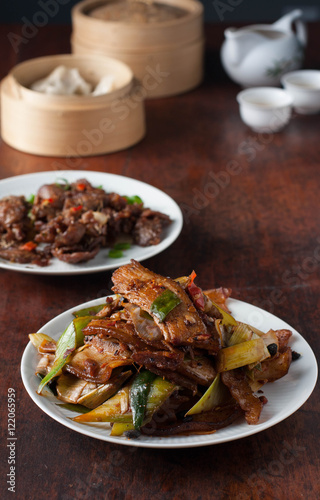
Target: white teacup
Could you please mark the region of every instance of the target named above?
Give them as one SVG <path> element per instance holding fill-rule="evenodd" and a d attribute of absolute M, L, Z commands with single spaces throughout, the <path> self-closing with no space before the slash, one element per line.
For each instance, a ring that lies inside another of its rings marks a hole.
<path fill-rule="evenodd" d="M 291 96 L 293 100 L 293 105 L 296 112 L 302 114 L 312 114 L 320 111 L 320 70 L 300 70 L 285 74 L 281 80 L 282 85 Z"/>
<path fill-rule="evenodd" d="M 240 115 L 243 121 L 256 132 L 271 133 L 279 131 L 289 122 L 292 111 L 292 98 L 287 92 L 282 89 L 271 87 L 254 87 L 240 92 L 237 96 L 237 100 L 240 106 Z"/>

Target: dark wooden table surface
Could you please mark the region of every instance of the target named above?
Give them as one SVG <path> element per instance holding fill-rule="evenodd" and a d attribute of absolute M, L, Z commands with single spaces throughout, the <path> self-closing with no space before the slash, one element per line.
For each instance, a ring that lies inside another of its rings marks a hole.
<path fill-rule="evenodd" d="M 175 277 L 196 270 L 199 283 L 205 288 L 222 285 L 232 288 L 234 297 L 257 305 L 281 317 L 301 333 L 316 353 L 319 349 L 320 179 L 320 115 L 296 116 L 282 132 L 268 136 L 252 132 L 241 123 L 235 98 L 239 88 L 227 79 L 220 67 L 219 48 L 223 39 L 223 26 L 207 26 L 206 78 L 202 86 L 190 93 L 176 97 L 146 102 L 148 135 L 142 142 L 129 150 L 105 156 L 86 158 L 76 168 L 119 174 L 142 180 L 161 189 L 174 198 L 183 210 L 185 221 L 181 236 L 168 250 L 144 262 L 150 269 Z M 16 499 L 103 499 L 114 500 L 157 499 L 161 500 L 258 499 L 319 499 L 319 390 L 315 390 L 306 403 L 294 414 L 274 427 L 241 440 L 208 447 L 174 450 L 139 449 L 98 441 L 69 430 L 44 414 L 32 401 L 24 389 L 20 376 L 20 360 L 28 339 L 27 334 L 37 330 L 49 320 L 70 307 L 109 292 L 111 272 L 79 276 L 38 276 L 0 270 L 1 316 L 1 385 L 3 412 L 1 420 L 3 445 L 7 438 L 6 394 L 9 387 L 16 390 Z M 55 26 L 42 28 L 15 52 L 8 39 L 8 33 L 21 33 L 20 26 L 3 26 L 1 30 L 0 77 L 4 76 L 14 64 L 32 57 L 69 51 L 70 28 Z M 55 169 L 53 159 L 24 154 L 0 143 L 0 178 Z M 306 63 L 307 67 L 320 68 L 319 25 L 310 25 L 310 40 Z M 3 446 L 4 456 L 1 465 L 1 498 L 13 498 L 6 485 L 8 450 Z M 60 159 L 61 168 L 69 168 L 66 160 Z M 230 176 L 230 166 L 236 168 Z"/>

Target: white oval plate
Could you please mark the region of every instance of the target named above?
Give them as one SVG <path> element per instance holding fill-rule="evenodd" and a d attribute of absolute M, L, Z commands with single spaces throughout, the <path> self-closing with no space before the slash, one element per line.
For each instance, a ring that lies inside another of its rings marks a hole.
<path fill-rule="evenodd" d="M 262 431 L 280 422 L 298 410 L 311 394 L 314 388 L 317 378 L 317 365 L 315 357 L 310 347 L 301 335 L 286 323 L 273 315 L 247 303 L 229 298 L 228 305 L 233 315 L 240 321 L 248 323 L 264 331 L 271 329 L 290 329 L 293 333 L 290 344 L 293 350 L 301 354 L 300 358 L 291 365 L 289 372 L 286 376 L 279 380 L 263 387 L 263 391 L 268 400 L 268 404 L 264 406 L 259 424 L 250 426 L 246 423 L 244 419 L 240 419 L 231 425 L 212 434 L 170 437 L 164 438 L 145 436 L 130 440 L 124 437 L 111 437 L 108 424 L 82 424 L 74 422 L 69 418 L 78 414 L 57 405 L 59 401 L 46 390 L 46 397 L 40 396 L 36 393 L 40 380 L 34 374 L 39 356 L 30 341 L 24 352 L 21 363 L 21 373 L 23 382 L 28 393 L 35 403 L 49 416 L 63 425 L 82 434 L 105 441 L 119 444 L 150 448 L 184 448 L 211 445 L 236 440 Z M 57 339 L 72 320 L 72 311 L 86 307 L 90 307 L 105 302 L 105 298 L 100 298 L 77 306 L 61 314 L 46 324 L 40 331 Z"/>
<path fill-rule="evenodd" d="M 176 202 L 161 190 L 138 180 L 118 175 L 100 172 L 68 170 L 52 171 L 22 175 L 8 178 L 0 181 L 0 199 L 9 195 L 23 195 L 27 197 L 35 193 L 44 184 L 54 183 L 63 178 L 69 182 L 73 182 L 81 178 L 85 178 L 94 186 L 101 186 L 107 191 L 129 196 L 138 195 L 144 201 L 144 206 L 164 213 L 171 217 L 172 222 L 165 231 L 163 240 L 157 245 L 142 247 L 133 244 L 130 249 L 125 251 L 123 257 L 115 259 L 108 257 L 108 248 L 101 249 L 95 258 L 87 262 L 79 264 L 69 264 L 54 258 L 48 266 L 44 267 L 28 264 L 19 264 L 0 259 L 0 268 L 27 273 L 50 275 L 61 275 L 84 274 L 109 270 L 128 263 L 132 258 L 141 261 L 156 255 L 164 250 L 172 244 L 180 234 L 183 223 L 182 213 Z"/>

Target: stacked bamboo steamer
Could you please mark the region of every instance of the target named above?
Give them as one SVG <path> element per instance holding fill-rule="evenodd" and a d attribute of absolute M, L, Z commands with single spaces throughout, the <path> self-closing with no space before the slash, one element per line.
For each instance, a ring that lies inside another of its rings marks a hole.
<path fill-rule="evenodd" d="M 125 21 L 105 20 L 94 15 L 97 10 L 123 0 L 84 0 L 75 6 L 72 11 L 73 30 L 71 43 L 73 54 L 100 54 L 115 58 L 127 64 L 132 70 L 141 85 L 140 91 L 143 96 L 152 98 L 179 94 L 195 88 L 201 83 L 203 76 L 203 53 L 204 49 L 203 26 L 203 7 L 201 3 L 195 0 L 161 0 L 161 4 L 170 7 L 180 9 L 183 15 L 167 21 L 148 23 L 137 23 Z"/>
<path fill-rule="evenodd" d="M 129 106 L 135 95 L 136 84 L 131 69 L 121 62 L 104 56 L 73 55 L 69 54 L 31 59 L 15 66 L 1 83 L 1 132 L 3 140 L 12 147 L 27 153 L 48 156 L 62 156 L 73 158 L 108 153 L 128 148 L 142 139 L 145 134 L 145 117 L 143 100 L 135 101 L 134 106 Z M 70 68 L 77 68 L 85 80 L 96 86 L 100 79 L 106 75 L 113 75 L 115 90 L 99 96 L 83 95 L 50 95 L 29 89 L 32 83 L 47 76 L 60 65 Z"/>

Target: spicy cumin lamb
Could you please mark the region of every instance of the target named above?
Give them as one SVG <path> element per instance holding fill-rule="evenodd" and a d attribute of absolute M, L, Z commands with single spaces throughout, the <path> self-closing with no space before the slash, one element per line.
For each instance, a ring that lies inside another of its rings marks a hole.
<path fill-rule="evenodd" d="M 213 432 L 244 416 L 248 424 L 257 424 L 267 398 L 255 394 L 264 384 L 282 378 L 288 371 L 293 357 L 288 342 L 292 333 L 288 330 L 269 331 L 264 333 L 249 325 L 237 321 L 228 311 L 226 303 L 231 291 L 225 288 L 204 291 L 195 284 L 196 273 L 173 280 L 154 273 L 134 260 L 114 272 L 112 278 L 116 295 L 107 298 L 104 304 L 74 312 L 75 318 L 57 342 L 41 333 L 30 335 L 30 339 L 42 357 L 36 371 L 42 378 L 38 393 L 48 384 L 55 384 L 58 399 L 68 404 L 72 403 L 86 408 L 88 412 L 74 417 L 75 422 L 112 422 L 111 436 L 125 433 L 134 438 L 140 433 L 161 436 Z"/>
<path fill-rule="evenodd" d="M 129 238 L 132 243 L 142 246 L 148 246 L 160 243 L 164 229 L 172 222 L 167 215 L 144 207 L 139 197 L 128 198 L 115 193 L 108 193 L 101 188 L 93 187 L 85 178 L 72 183 L 58 183 L 41 186 L 32 202 L 21 196 L 10 196 L 0 200 L 0 257 L 18 263 L 31 263 L 43 266 L 48 265 L 52 256 L 74 265 L 94 258 L 101 248 L 112 246 L 119 237 Z"/>

